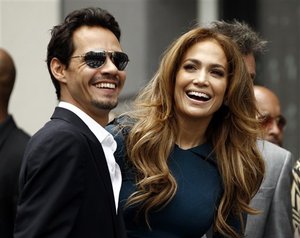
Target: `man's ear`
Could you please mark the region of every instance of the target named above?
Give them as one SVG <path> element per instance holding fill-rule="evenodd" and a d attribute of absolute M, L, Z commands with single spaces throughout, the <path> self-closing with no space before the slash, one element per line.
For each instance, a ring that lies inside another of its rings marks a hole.
<path fill-rule="evenodd" d="M 64 82 L 66 82 L 65 73 L 65 65 L 61 63 L 59 59 L 55 57 L 53 58 L 52 59 L 50 63 L 50 68 L 52 73 L 58 81 L 66 83 Z"/>

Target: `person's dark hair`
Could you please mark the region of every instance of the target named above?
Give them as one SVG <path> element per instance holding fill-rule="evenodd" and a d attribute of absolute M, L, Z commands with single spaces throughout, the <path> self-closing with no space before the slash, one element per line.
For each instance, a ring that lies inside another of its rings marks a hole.
<path fill-rule="evenodd" d="M 267 41 L 262 39 L 259 34 L 252 29 L 247 23 L 234 20 L 230 22 L 228 22 L 221 20 L 223 21 L 214 21 L 210 24 L 210 28 L 220 33 L 229 37 L 237 44 L 240 51 L 243 55 L 247 55 L 252 53 L 255 55 L 265 52 Z"/>
<path fill-rule="evenodd" d="M 50 68 L 50 64 L 51 60 L 55 57 L 59 59 L 62 64 L 69 66 L 70 59 L 74 51 L 73 36 L 74 31 L 75 31 L 82 26 L 99 26 L 107 29 L 111 31 L 116 37 L 120 42 L 121 33 L 118 22 L 115 19 L 109 12 L 100 8 L 93 8 L 92 7 L 73 11 L 65 18 L 63 23 L 59 25 L 53 27 L 51 31 L 51 37 L 50 41 L 48 45 L 47 56 L 47 65 L 51 78 L 56 90 L 57 98 L 60 99 L 60 86 L 57 80 L 52 73 Z"/>

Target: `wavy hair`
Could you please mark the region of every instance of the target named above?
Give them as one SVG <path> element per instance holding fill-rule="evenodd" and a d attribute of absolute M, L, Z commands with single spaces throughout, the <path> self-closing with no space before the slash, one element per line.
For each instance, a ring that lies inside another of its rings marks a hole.
<path fill-rule="evenodd" d="M 264 163 L 256 144 L 256 140 L 260 133 L 259 124 L 256 118 L 257 112 L 253 90 L 253 84 L 244 64 L 242 57 L 235 44 L 227 37 L 206 28 L 197 27 L 184 34 L 172 43 L 164 53 L 159 69 L 149 83 L 139 94 L 134 102 L 135 108 L 129 114 L 135 121 L 128 135 L 127 142 L 127 156 L 136 172 L 137 191 L 130 196 L 127 205 L 140 205 L 139 213 L 144 215 L 149 226 L 148 215 L 149 211 L 163 208 L 175 195 L 177 188 L 177 184 L 167 164 L 167 160 L 174 145 L 177 134 L 177 122 L 175 110 L 174 96 L 175 78 L 184 55 L 190 47 L 199 42 L 210 40 L 216 41 L 222 48 L 226 56 L 228 64 L 228 86 L 225 94 L 226 102 L 214 115 L 207 129 L 206 135 L 208 140 L 212 142 L 217 161 L 219 171 L 222 178 L 224 189 L 216 214 L 214 230 L 228 236 L 237 238 L 241 236 L 228 225 L 226 221 L 230 213 L 239 217 L 243 226 L 242 213 L 256 214 L 258 212 L 249 206 L 250 201 L 259 189 L 264 173 Z"/>

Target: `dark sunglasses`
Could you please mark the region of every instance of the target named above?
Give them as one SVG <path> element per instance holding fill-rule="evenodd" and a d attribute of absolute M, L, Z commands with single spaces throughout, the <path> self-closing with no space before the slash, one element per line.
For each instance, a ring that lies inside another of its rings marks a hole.
<path fill-rule="evenodd" d="M 285 116 L 280 115 L 276 117 L 273 117 L 269 115 L 263 115 L 259 117 L 261 123 L 264 128 L 267 128 L 272 125 L 274 121 L 275 121 L 275 122 L 280 130 L 283 130 L 287 123 L 285 118 L 283 117 Z"/>
<path fill-rule="evenodd" d="M 118 70 L 123 71 L 126 67 L 129 61 L 128 55 L 122 52 L 104 51 L 89 51 L 83 55 L 73 56 L 70 58 L 83 58 L 86 65 L 87 65 L 91 68 L 98 68 L 102 66 L 106 61 L 107 56 L 108 56 L 117 68 Z"/>

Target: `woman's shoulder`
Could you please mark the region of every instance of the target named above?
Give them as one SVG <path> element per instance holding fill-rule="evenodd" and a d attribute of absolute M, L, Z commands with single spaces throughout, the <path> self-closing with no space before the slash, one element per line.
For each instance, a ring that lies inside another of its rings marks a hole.
<path fill-rule="evenodd" d="M 115 136 L 121 133 L 124 136 L 128 135 L 129 132 L 134 123 L 134 121 L 130 116 L 126 115 L 122 115 L 113 119 L 105 128 L 108 132 L 109 132 L 114 136 Z"/>
<path fill-rule="evenodd" d="M 120 166 L 124 161 L 126 154 L 125 142 L 131 128 L 134 123 L 133 119 L 130 116 L 126 115 L 122 115 L 120 116 L 115 118 L 104 128 L 111 134 L 112 134 L 117 144 L 117 149 L 114 154 L 117 162 L 118 162 Z"/>

